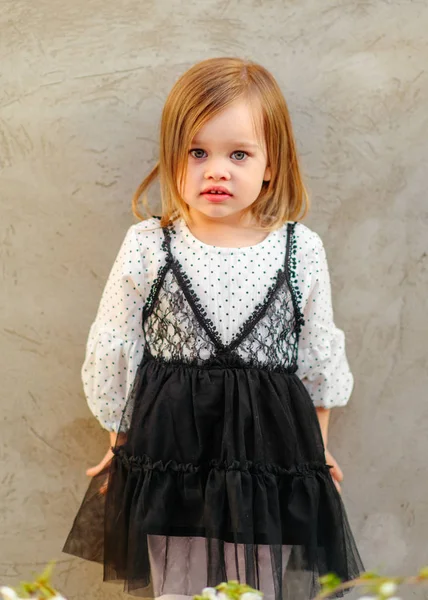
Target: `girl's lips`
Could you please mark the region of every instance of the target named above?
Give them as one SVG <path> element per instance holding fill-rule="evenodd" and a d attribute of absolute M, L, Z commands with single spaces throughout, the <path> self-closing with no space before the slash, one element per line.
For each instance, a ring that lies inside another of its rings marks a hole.
<path fill-rule="evenodd" d="M 231 195 L 230 194 L 222 193 L 218 193 L 214 194 L 210 193 L 203 193 L 202 195 L 204 198 L 210 202 L 215 203 L 219 203 L 224 201 L 231 197 Z"/>

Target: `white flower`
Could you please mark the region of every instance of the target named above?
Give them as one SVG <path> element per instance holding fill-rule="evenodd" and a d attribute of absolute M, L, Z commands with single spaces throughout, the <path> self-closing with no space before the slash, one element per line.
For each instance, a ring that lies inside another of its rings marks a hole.
<path fill-rule="evenodd" d="M 15 591 L 11 588 L 3 586 L 4 587 L 0 587 L 0 596 L 5 600 L 17 600 L 18 597 Z"/>
<path fill-rule="evenodd" d="M 218 592 L 216 596 L 216 600 L 230 600 L 228 595 L 223 592 Z"/>
<path fill-rule="evenodd" d="M 359 600 L 376 600 L 376 597 L 372 596 L 362 596 L 364 597 L 360 597 Z"/>
<path fill-rule="evenodd" d="M 240 596 L 240 600 L 262 600 L 262 595 L 254 592 L 246 592 Z"/>
<path fill-rule="evenodd" d="M 380 594 L 389 597 L 393 595 L 397 589 L 397 585 L 393 582 L 391 581 L 387 581 L 380 586 L 379 590 Z"/>
<path fill-rule="evenodd" d="M 202 590 L 202 596 L 208 600 L 215 600 L 217 597 L 217 593 L 215 589 L 210 587 L 207 587 Z"/>

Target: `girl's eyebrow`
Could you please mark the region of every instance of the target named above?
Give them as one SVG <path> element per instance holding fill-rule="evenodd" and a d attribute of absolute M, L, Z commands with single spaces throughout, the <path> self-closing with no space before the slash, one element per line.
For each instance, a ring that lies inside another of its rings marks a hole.
<path fill-rule="evenodd" d="M 248 147 L 246 148 L 256 149 L 260 146 L 256 143 L 248 141 L 241 141 L 239 142 L 231 141 L 229 142 L 224 142 L 227 144 L 231 146 L 232 147 L 237 148 Z M 192 140 L 192 145 L 199 145 L 203 146 L 208 145 L 206 142 L 204 143 L 197 139 Z"/>

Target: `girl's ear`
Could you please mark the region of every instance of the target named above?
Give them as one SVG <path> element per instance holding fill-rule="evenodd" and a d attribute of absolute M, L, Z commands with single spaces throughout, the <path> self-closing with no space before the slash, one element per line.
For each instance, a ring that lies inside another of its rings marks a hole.
<path fill-rule="evenodd" d="M 271 177 L 271 169 L 268 165 L 268 167 L 266 167 L 265 172 L 263 177 L 263 181 L 270 181 Z"/>

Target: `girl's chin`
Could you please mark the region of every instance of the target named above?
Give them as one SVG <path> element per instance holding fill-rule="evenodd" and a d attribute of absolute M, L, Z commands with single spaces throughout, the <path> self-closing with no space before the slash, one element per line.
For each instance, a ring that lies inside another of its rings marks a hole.
<path fill-rule="evenodd" d="M 192 217 L 201 219 L 206 218 L 212 220 L 219 220 L 240 219 L 244 211 L 238 210 L 232 210 L 227 207 L 219 205 L 215 205 L 217 206 L 198 208 L 190 207 L 190 213 Z"/>
<path fill-rule="evenodd" d="M 211 205 L 206 205 L 198 206 L 194 204 L 188 204 L 190 215 L 196 218 L 205 217 L 211 219 L 234 219 L 239 220 L 245 214 L 247 207 L 239 208 L 230 206 L 230 204 L 224 203 L 214 203 Z"/>

